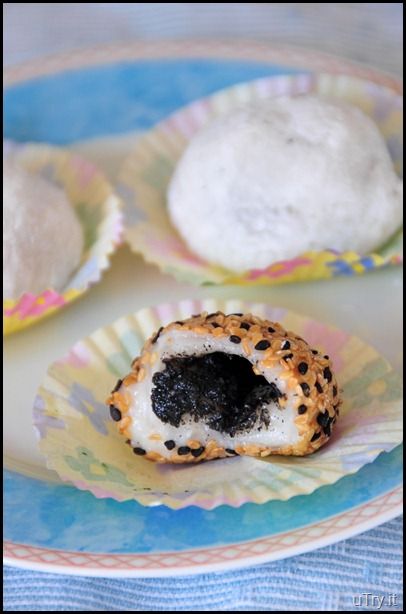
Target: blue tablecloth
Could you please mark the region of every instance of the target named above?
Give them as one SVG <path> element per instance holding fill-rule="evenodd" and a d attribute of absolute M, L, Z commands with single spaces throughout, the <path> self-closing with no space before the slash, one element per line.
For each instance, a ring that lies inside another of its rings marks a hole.
<path fill-rule="evenodd" d="M 402 586 L 402 519 L 398 518 L 356 537 L 316 551 L 276 562 L 235 571 L 186 577 L 151 579 L 113 579 L 64 576 L 5 568 L 4 607 L 6 611 L 32 610 L 37 611 L 166 611 L 214 611 L 263 610 L 298 611 L 302 610 L 337 611 L 362 610 L 401 611 L 403 603 Z"/>

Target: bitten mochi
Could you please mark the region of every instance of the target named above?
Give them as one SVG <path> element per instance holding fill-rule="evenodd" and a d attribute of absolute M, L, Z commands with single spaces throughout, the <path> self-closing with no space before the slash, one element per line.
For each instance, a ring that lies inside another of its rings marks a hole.
<path fill-rule="evenodd" d="M 193 137 L 177 165 L 168 189 L 168 209 L 171 221 L 192 251 L 205 260 L 236 272 L 265 267 L 277 261 L 293 258 L 307 251 L 317 251 L 331 248 L 340 251 L 350 250 L 365 254 L 377 248 L 389 238 L 401 224 L 403 184 L 396 174 L 384 141 L 373 121 L 359 109 L 346 103 L 315 96 L 304 95 L 295 97 L 281 97 L 241 108 L 215 120 Z"/>
<path fill-rule="evenodd" d="M 117 383 L 108 399 L 111 417 L 136 454 L 153 461 L 165 463 L 183 463 L 242 455 L 265 457 L 272 454 L 303 456 L 312 453 L 328 441 L 337 418 L 341 401 L 338 386 L 329 357 L 312 348 L 300 337 L 276 323 L 261 319 L 251 314 L 225 314 L 219 311 L 211 314 L 203 313 L 162 327 L 145 344 L 140 355 L 132 362 L 132 371 Z"/>
<path fill-rule="evenodd" d="M 84 243 L 82 227 L 63 190 L 36 174 L 31 173 L 11 157 L 3 160 L 3 269 L 4 273 L 3 290 L 3 297 L 16 299 L 26 292 L 37 294 L 49 288 L 61 290 L 68 280 L 71 274 L 80 262 Z"/>

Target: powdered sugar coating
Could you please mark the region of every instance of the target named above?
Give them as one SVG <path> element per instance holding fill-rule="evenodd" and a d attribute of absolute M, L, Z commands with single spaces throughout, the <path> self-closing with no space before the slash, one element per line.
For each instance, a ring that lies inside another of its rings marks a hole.
<path fill-rule="evenodd" d="M 402 218 L 402 182 L 396 175 L 383 139 L 373 121 L 359 109 L 342 102 L 333 101 L 314 96 L 276 98 L 237 110 L 214 121 L 193 138 L 179 162 L 170 184 L 168 194 L 168 206 L 171 220 L 191 249 L 202 258 L 235 271 L 266 267 L 276 261 L 295 257 L 304 252 L 331 248 L 339 251 L 354 250 L 363 254 L 371 252 L 389 238 L 400 225 Z"/>
<path fill-rule="evenodd" d="M 63 288 L 74 269 L 78 266 L 82 254 L 84 241 L 82 228 L 73 208 L 62 190 L 37 174 L 32 174 L 20 165 L 11 155 L 3 161 L 3 199 L 4 207 L 3 230 L 3 267 L 4 273 L 3 296 L 7 298 L 17 298 L 25 292 L 38 293 L 49 288 L 59 290 Z"/>

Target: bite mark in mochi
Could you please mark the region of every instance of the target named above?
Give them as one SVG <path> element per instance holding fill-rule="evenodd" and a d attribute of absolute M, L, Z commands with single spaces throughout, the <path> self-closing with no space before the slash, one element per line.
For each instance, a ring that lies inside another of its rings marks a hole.
<path fill-rule="evenodd" d="M 244 358 L 219 352 L 194 357 L 175 357 L 164 359 L 165 369 L 154 374 L 151 398 L 153 411 L 163 422 L 179 427 L 185 414 L 196 420 L 203 421 L 212 429 L 234 435 L 249 429 L 258 421 L 259 427 L 269 426 L 270 420 L 267 404 L 271 401 L 277 402 L 283 395 L 274 383 L 268 383 L 264 377 L 255 375 L 251 363 Z"/>

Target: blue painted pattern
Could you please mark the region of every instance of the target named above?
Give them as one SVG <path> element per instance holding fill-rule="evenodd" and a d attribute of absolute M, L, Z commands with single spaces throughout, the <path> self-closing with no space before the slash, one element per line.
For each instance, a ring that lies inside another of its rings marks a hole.
<path fill-rule="evenodd" d="M 174 511 L 163 506 L 147 508 L 131 501 L 121 503 L 108 499 L 97 499 L 89 493 L 77 491 L 74 487 L 46 483 L 7 471 L 5 479 L 5 538 L 16 542 L 46 547 L 82 551 L 119 553 L 177 551 L 189 548 L 229 544 L 275 534 L 308 524 L 349 509 L 391 489 L 398 484 L 402 459 L 400 446 L 389 454 L 383 453 L 371 464 L 366 465 L 358 473 L 343 478 L 335 484 L 318 489 L 311 495 L 294 497 L 287 501 L 273 501 L 263 505 L 247 504 L 237 509 L 225 505 L 208 512 L 194 506 Z"/>
<path fill-rule="evenodd" d="M 55 144 L 65 144 L 87 138 L 124 133 L 133 130 L 145 130 L 177 109 L 195 99 L 211 94 L 217 90 L 243 81 L 280 74 L 295 74 L 302 71 L 258 63 L 210 60 L 145 60 L 65 72 L 24 82 L 6 89 L 4 100 L 4 115 L 5 137 L 17 141 L 45 141 Z"/>

